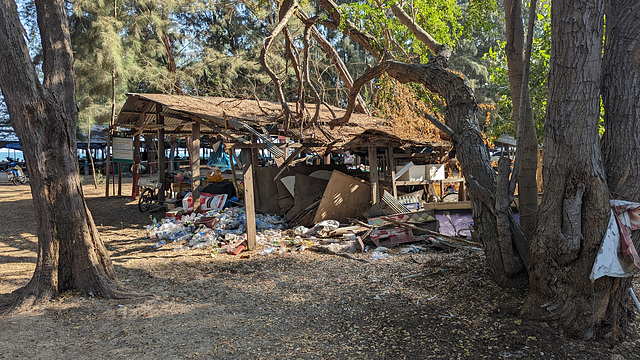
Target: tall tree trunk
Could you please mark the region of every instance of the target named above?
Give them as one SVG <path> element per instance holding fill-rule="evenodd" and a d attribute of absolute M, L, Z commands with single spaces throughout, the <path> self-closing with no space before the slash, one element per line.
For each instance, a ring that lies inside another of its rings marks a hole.
<path fill-rule="evenodd" d="M 606 14 L 606 28 L 602 98 L 605 109 L 605 132 L 602 138 L 602 152 L 609 190 L 613 198 L 636 202 L 640 202 L 640 138 L 640 82 L 638 75 L 640 68 L 640 3 L 635 0 L 614 1 L 608 0 L 605 8 Z M 612 339 L 619 339 L 623 327 L 628 323 L 630 312 L 623 306 L 625 298 L 629 302 L 627 289 L 631 286 L 632 277 L 605 280 L 603 285 L 610 296 L 604 324 L 606 330 Z M 635 245 L 640 243 L 640 232 L 633 230 L 632 235 Z"/>
<path fill-rule="evenodd" d="M 518 183 L 520 223 L 526 237 L 530 239 L 535 228 L 538 205 L 536 173 L 538 161 L 538 145 L 528 88 L 528 63 L 530 59 L 530 44 L 532 40 L 533 31 L 529 31 L 527 42 L 529 56 L 525 56 L 524 47 L 524 32 L 522 18 L 522 0 L 506 0 L 504 5 L 505 9 L 506 39 L 506 51 L 509 74 L 509 81 L 513 105 L 513 118 L 516 125 L 521 156 L 520 160 L 521 168 L 518 174 Z M 532 27 L 535 16 L 535 7 L 529 18 L 529 26 Z"/>
<path fill-rule="evenodd" d="M 40 83 L 35 68 L 31 62 L 14 1 L 2 0 L 0 4 L 0 56 L 5 63 L 0 68 L 0 87 L 4 95 L 12 124 L 18 136 L 25 155 L 33 198 L 39 248 L 35 272 L 30 282 L 22 291 L 15 306 L 28 305 L 35 301 L 48 299 L 63 291 L 74 290 L 98 296 L 112 297 L 122 295 L 121 286 L 116 278 L 113 266 L 84 200 L 83 192 L 77 168 L 76 141 L 75 130 L 77 114 L 73 60 L 64 2 L 60 0 L 36 1 L 36 6 L 44 56 L 43 65 L 44 83 Z"/>
<path fill-rule="evenodd" d="M 589 275 L 609 218 L 608 194 L 601 157 L 597 127 L 600 109 L 599 99 L 603 29 L 604 0 L 588 1 L 554 0 L 551 13 L 552 41 L 548 107 L 544 133 L 545 160 L 543 167 L 544 195 L 540 209 L 538 223 L 531 247 L 530 293 L 523 309 L 524 313 L 535 318 L 547 320 L 572 335 L 587 339 L 593 338 L 604 319 L 610 298 L 610 280 L 604 279 L 592 286 Z"/>

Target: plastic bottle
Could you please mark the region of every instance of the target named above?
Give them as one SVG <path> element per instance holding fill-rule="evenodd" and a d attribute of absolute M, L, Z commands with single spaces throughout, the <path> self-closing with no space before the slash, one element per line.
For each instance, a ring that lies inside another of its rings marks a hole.
<path fill-rule="evenodd" d="M 271 247 L 261 250 L 259 254 L 261 255 L 265 255 L 273 253 L 274 251 L 278 249 L 279 248 L 274 247 Z"/>
<path fill-rule="evenodd" d="M 152 245 L 152 248 L 157 249 L 165 245 L 165 242 L 164 241 L 160 241 Z"/>

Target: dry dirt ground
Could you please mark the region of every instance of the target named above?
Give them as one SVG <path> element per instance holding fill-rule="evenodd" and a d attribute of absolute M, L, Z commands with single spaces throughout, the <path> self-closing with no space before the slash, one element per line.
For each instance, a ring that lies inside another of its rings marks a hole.
<path fill-rule="evenodd" d="M 0 317 L 0 359 L 167 359 L 190 358 L 225 359 L 419 359 L 427 358 L 468 359 L 640 359 L 639 319 L 635 319 L 626 341 L 613 347 L 603 343 L 578 341 L 566 338 L 546 325 L 520 318 L 517 314 L 526 294 L 499 288 L 489 281 L 481 255 L 459 252 L 429 250 L 415 254 L 397 254 L 370 264 L 340 257 L 309 252 L 261 256 L 255 252 L 246 258 L 224 254 L 212 255 L 210 250 L 172 251 L 170 245 L 154 251 L 144 229 L 151 218 L 138 212 L 136 204 L 126 197 L 102 197 L 104 190 L 85 186 L 88 204 L 116 267 L 119 278 L 130 288 L 154 296 L 127 300 L 106 300 L 69 293 L 26 312 Z M 0 305 L 7 305 L 16 296 L 11 292 L 27 284 L 35 265 L 37 244 L 29 186 L 10 186 L 6 181 L 0 181 Z"/>

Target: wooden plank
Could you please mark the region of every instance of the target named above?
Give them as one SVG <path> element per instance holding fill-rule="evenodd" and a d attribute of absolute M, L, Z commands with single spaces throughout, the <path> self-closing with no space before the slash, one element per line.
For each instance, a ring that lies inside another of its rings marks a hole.
<path fill-rule="evenodd" d="M 230 143 L 228 142 L 223 144 L 228 148 L 233 147 L 233 148 L 244 149 L 264 149 L 266 148 L 266 144 L 262 143 L 251 144 L 239 143 Z"/>
<path fill-rule="evenodd" d="M 322 196 L 329 181 L 298 173 L 295 174 L 295 175 L 294 200 L 294 205 L 287 213 L 285 217 L 288 221 L 300 215 L 300 212 L 305 209 L 320 197 Z"/>
<path fill-rule="evenodd" d="M 394 198 L 398 199 L 398 194 L 396 181 L 396 172 L 395 168 L 396 164 L 395 157 L 393 153 L 393 148 L 389 144 L 388 151 L 389 154 L 388 159 L 388 164 L 390 172 L 390 178 L 392 190 L 392 194 Z"/>
<path fill-rule="evenodd" d="M 368 149 L 369 160 L 370 180 L 371 195 L 370 196 L 372 204 L 377 204 L 379 201 L 379 180 L 378 175 L 377 152 L 377 148 L 372 146 L 371 145 Z"/>
<path fill-rule="evenodd" d="M 274 181 L 277 181 L 280 176 L 292 162 L 304 149 L 307 149 L 304 147 L 298 147 L 284 162 L 283 164 L 279 166 L 279 170 L 278 174 L 274 177 Z"/>
<path fill-rule="evenodd" d="M 107 139 L 106 157 L 105 166 L 105 177 L 106 175 L 105 184 L 105 197 L 109 197 L 109 188 L 110 164 L 111 160 L 110 151 L 112 137 L 111 134 L 111 129 L 109 129 Z"/>
<path fill-rule="evenodd" d="M 233 148 L 228 148 L 228 152 L 231 166 L 232 178 L 232 179 L 236 194 L 239 196 L 239 192 L 238 185 L 237 176 L 235 166 L 235 164 L 238 164 L 238 162 L 235 155 L 235 150 L 234 152 Z"/>
<path fill-rule="evenodd" d="M 242 149 L 241 157 L 244 162 L 243 164 L 244 184 L 244 197 L 246 218 L 247 234 L 247 246 L 250 251 L 256 249 L 256 240 L 257 236 L 255 216 L 255 208 L 254 183 L 254 165 L 251 160 L 253 156 L 250 149 Z"/>
<path fill-rule="evenodd" d="M 200 152 L 200 124 L 196 122 L 192 127 L 191 149 L 190 156 L 190 164 L 192 176 L 191 188 L 193 203 L 193 211 L 197 213 L 200 211 L 201 200 L 200 199 Z"/>
<path fill-rule="evenodd" d="M 165 135 L 164 126 L 164 117 L 160 114 L 162 111 L 162 104 L 156 103 L 156 113 L 157 111 L 156 119 L 157 125 L 163 126 L 157 130 L 158 148 L 157 157 L 158 155 L 158 183 L 161 184 L 161 188 L 158 192 L 158 200 L 162 203 L 165 199 L 164 185 L 165 171 L 165 154 L 164 139 Z"/>
<path fill-rule="evenodd" d="M 458 200 L 461 201 L 467 201 L 466 191 L 465 186 L 465 182 L 464 180 L 460 182 L 458 192 Z"/>
<path fill-rule="evenodd" d="M 427 203 L 423 206 L 425 210 L 466 210 L 471 209 L 471 201 L 459 201 L 457 202 L 449 202 L 431 203 Z"/>
<path fill-rule="evenodd" d="M 118 196 L 122 196 L 122 163 L 118 163 L 118 193 L 117 191 Z"/>
<path fill-rule="evenodd" d="M 138 183 L 140 171 L 140 144 L 139 135 L 134 136 L 134 143 L 133 141 L 134 149 L 134 157 L 132 187 L 132 198 L 135 199 L 138 197 Z"/>

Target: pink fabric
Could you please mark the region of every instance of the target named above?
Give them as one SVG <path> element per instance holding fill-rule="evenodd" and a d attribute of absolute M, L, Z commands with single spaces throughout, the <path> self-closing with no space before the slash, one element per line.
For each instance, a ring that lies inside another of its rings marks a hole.
<path fill-rule="evenodd" d="M 626 257 L 630 257 L 636 267 L 640 268 L 640 259 L 631 238 L 631 230 L 636 230 L 640 229 L 640 207 L 633 208 L 626 206 L 619 207 L 614 205 L 614 214 L 620 230 L 621 236 L 621 248 L 622 254 Z M 626 213 L 629 220 L 629 224 L 624 224 L 619 217 Z"/>

